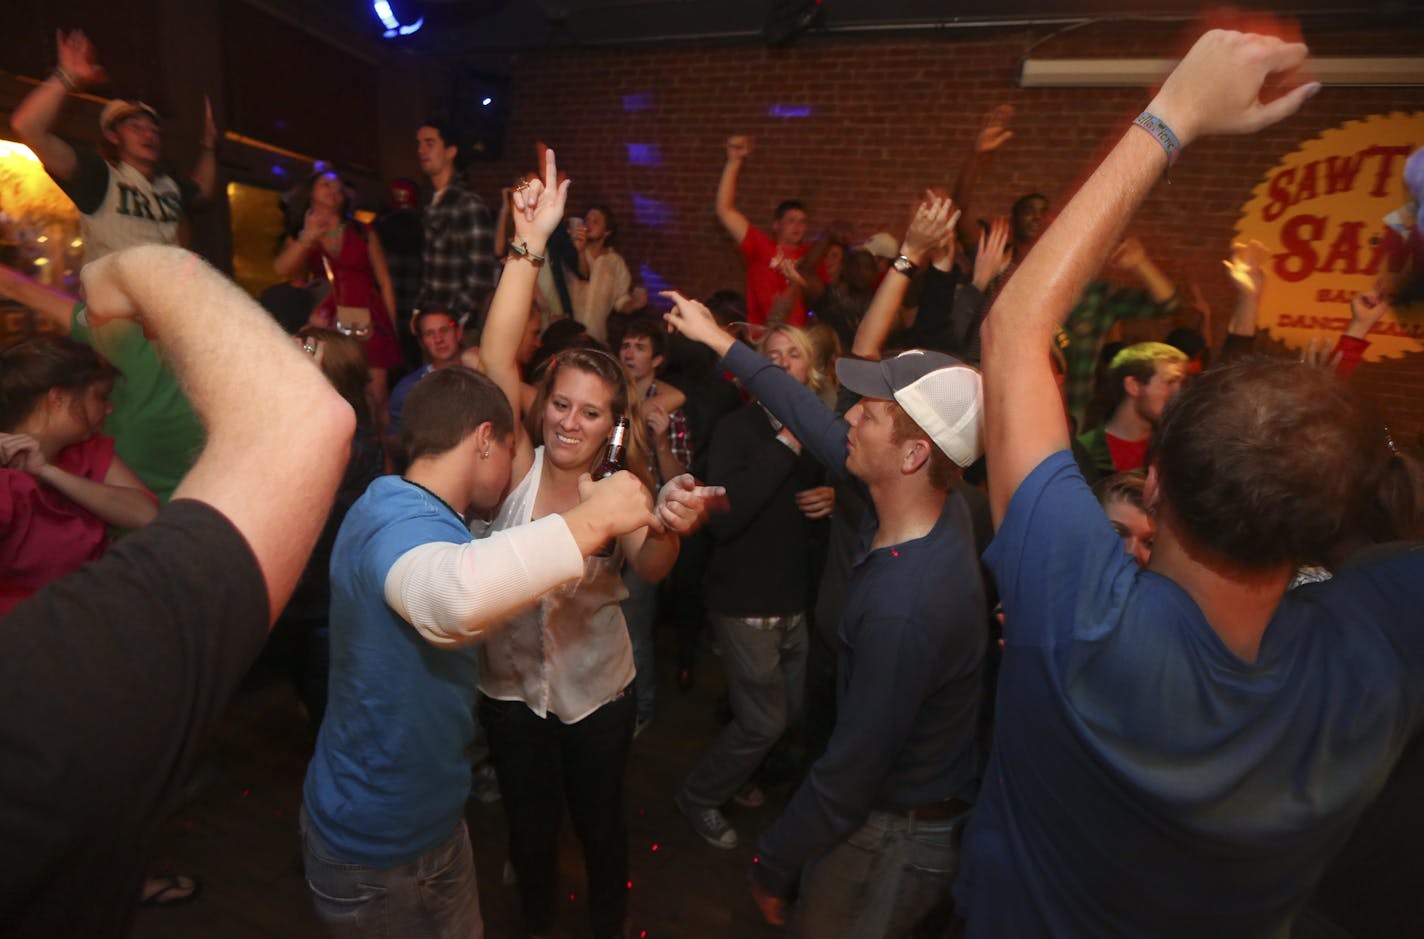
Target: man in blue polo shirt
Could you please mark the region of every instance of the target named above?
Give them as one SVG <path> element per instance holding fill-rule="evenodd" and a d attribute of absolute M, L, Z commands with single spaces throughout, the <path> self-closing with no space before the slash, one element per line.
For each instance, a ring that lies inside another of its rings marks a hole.
<path fill-rule="evenodd" d="M 800 888 L 792 932 L 808 936 L 903 934 L 946 900 L 956 865 L 956 835 L 978 787 L 980 766 L 975 737 L 987 635 L 985 597 L 968 507 L 949 486 L 980 453 L 981 401 L 979 372 L 946 355 L 916 350 L 879 362 L 842 359 L 836 365 L 841 385 L 863 396 L 841 420 L 795 378 L 721 331 L 705 307 L 674 294 L 677 306 L 666 318 L 687 336 L 708 345 L 759 400 L 827 470 L 861 489 L 867 500 L 838 634 L 837 721 L 828 746 L 773 827 L 761 837 L 752 876 L 752 893 L 768 922 L 782 923 L 799 874 Z"/>
<path fill-rule="evenodd" d="M 1301 85 L 1264 103 L 1259 96 L 1268 77 L 1302 67 L 1307 49 L 1272 37 L 1213 30 L 1202 37 L 1025 260 L 986 319 L 983 340 L 990 501 L 999 532 L 985 557 L 996 578 L 1006 616 L 992 757 L 965 838 L 956 901 L 972 937 L 1286 936 L 1320 875 L 1424 717 L 1423 551 L 1407 545 L 1338 569 L 1333 580 L 1286 591 L 1297 566 L 1330 558 L 1371 506 L 1393 458 L 1382 425 L 1331 375 L 1287 361 L 1244 363 L 1206 373 L 1168 404 L 1157 429 L 1145 496 L 1159 526 L 1150 566 L 1142 572 L 1124 552 L 1071 457 L 1068 424 L 1045 349 L 1082 287 L 1120 238 L 1128 218 L 1185 145 L 1206 134 L 1247 133 L 1292 114 L 1319 85 Z"/>

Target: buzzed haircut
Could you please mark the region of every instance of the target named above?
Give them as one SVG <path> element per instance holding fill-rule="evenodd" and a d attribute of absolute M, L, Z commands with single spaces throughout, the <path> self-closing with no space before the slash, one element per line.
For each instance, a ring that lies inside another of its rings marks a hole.
<path fill-rule="evenodd" d="M 774 221 L 780 221 L 789 211 L 798 210 L 803 212 L 807 211 L 805 204 L 801 201 L 796 199 L 787 199 L 778 204 L 774 212 Z"/>
<path fill-rule="evenodd" d="M 444 310 L 434 309 L 417 311 L 413 320 L 413 329 L 416 335 L 419 336 L 424 322 L 427 317 L 435 315 L 444 316 L 448 318 L 458 326 L 458 318 L 452 314 Z"/>
<path fill-rule="evenodd" d="M 439 456 L 455 448 L 482 424 L 489 422 L 497 438 L 504 439 L 513 433 L 514 419 L 509 402 L 499 387 L 487 376 L 461 365 L 454 365 L 430 373 L 418 381 L 407 396 L 402 417 L 402 444 L 410 462 L 426 456 Z"/>

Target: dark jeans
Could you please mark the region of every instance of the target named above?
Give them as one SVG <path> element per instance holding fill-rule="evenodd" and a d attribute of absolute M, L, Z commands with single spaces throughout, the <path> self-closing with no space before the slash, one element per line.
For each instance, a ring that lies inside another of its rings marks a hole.
<path fill-rule="evenodd" d="M 702 583 L 710 553 L 710 541 L 706 531 L 701 531 L 683 539 L 678 558 L 670 575 L 663 583 L 665 603 L 660 610 L 664 617 L 672 619 L 676 633 L 676 664 L 679 669 L 692 669 L 695 663 L 697 642 L 706 616 Z"/>
<path fill-rule="evenodd" d="M 589 889 L 590 917 L 595 938 L 620 936 L 627 912 L 628 848 L 623 803 L 624 772 L 635 718 L 636 701 L 631 689 L 575 724 L 562 724 L 554 715 L 540 718 L 523 703 L 497 700 L 482 696 L 479 715 L 486 730 L 510 835 L 510 851 L 528 931 L 547 935 L 552 929 L 555 908 L 558 834 L 565 803 L 582 845 Z"/>

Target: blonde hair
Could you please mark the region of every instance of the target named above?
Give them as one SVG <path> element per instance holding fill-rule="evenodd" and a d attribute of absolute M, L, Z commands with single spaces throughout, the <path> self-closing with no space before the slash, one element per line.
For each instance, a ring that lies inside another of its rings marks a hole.
<path fill-rule="evenodd" d="M 786 336 L 793 344 L 801 356 L 808 364 L 806 386 L 819 395 L 829 386 L 826 372 L 818 358 L 815 348 L 806 330 L 793 325 L 782 323 L 766 329 L 757 346 L 759 352 L 765 355 L 767 346 L 773 336 L 780 334 Z"/>
<path fill-rule="evenodd" d="M 835 329 L 825 322 L 819 321 L 809 326 L 805 331 L 814 350 L 813 362 L 822 374 L 825 389 L 816 389 L 820 394 L 827 390 L 835 390 L 838 385 L 834 370 L 836 360 L 844 354 L 840 338 Z"/>

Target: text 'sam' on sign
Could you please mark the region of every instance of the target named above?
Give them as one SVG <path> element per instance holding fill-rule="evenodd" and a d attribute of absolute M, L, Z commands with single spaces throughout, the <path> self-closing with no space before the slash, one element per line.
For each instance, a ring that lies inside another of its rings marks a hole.
<path fill-rule="evenodd" d="M 1307 141 L 1272 168 L 1244 206 L 1236 228 L 1239 240 L 1257 239 L 1271 252 L 1257 323 L 1290 348 L 1302 349 L 1316 337 L 1335 338 L 1349 326 L 1351 298 L 1381 282 L 1424 277 L 1424 234 L 1418 231 L 1418 208 L 1402 176 L 1408 156 L 1424 144 L 1424 112 L 1395 112 L 1349 121 Z M 1370 334 L 1366 362 L 1424 351 L 1424 302 L 1415 302 L 1387 313 Z"/>

